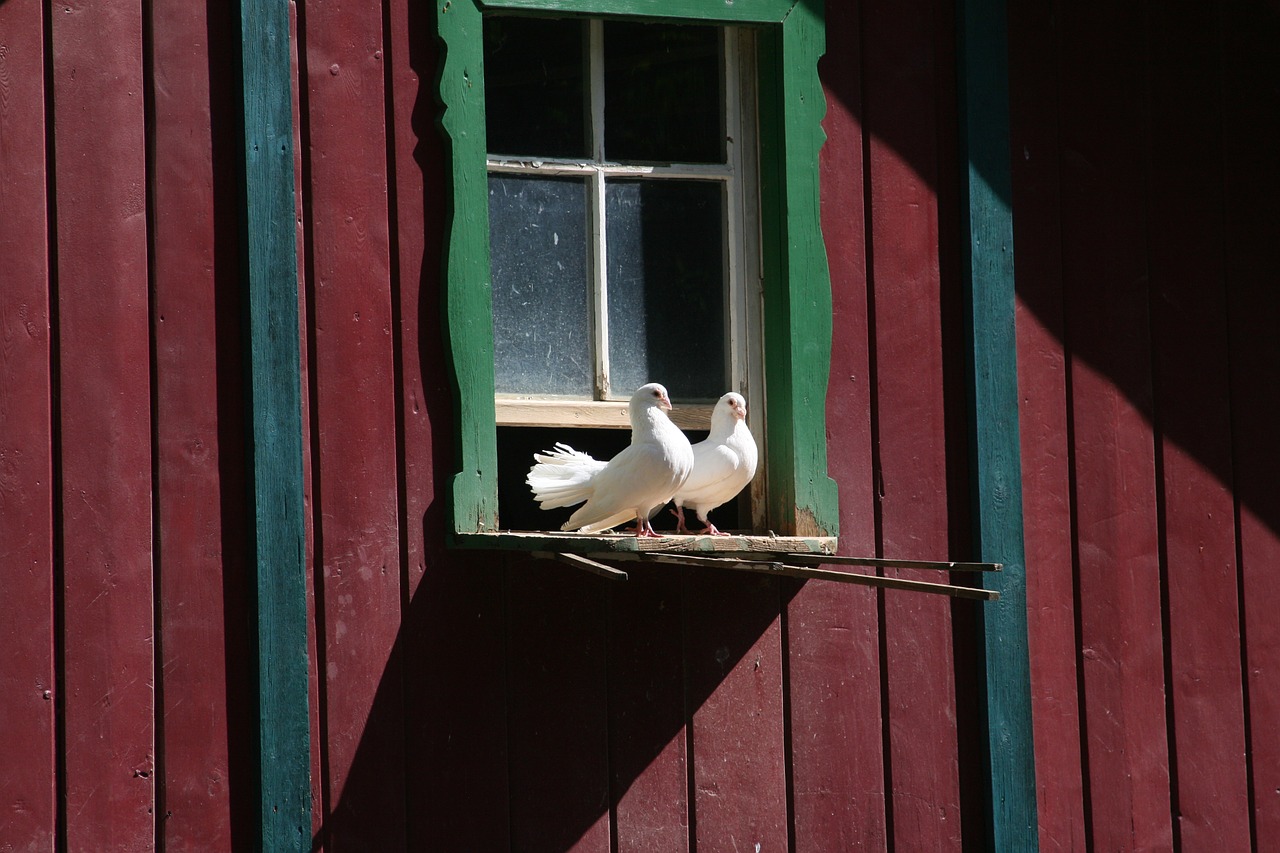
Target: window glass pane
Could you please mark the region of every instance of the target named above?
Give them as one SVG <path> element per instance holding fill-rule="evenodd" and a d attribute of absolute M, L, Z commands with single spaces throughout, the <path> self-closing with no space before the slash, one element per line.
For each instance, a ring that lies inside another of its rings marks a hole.
<path fill-rule="evenodd" d="M 494 16 L 484 17 L 484 49 L 487 149 L 493 155 L 557 157 L 586 157 L 589 145 L 586 127 L 585 87 L 584 24 L 580 21 Z"/>
<path fill-rule="evenodd" d="M 723 100 L 721 93 L 721 29 L 707 26 L 680 26 L 609 22 L 604 25 L 605 75 L 605 156 L 613 161 L 724 162 Z"/>
<path fill-rule="evenodd" d="M 586 181 L 574 178 L 540 178 L 495 174 L 489 176 L 490 235 L 496 387 L 498 393 L 527 393 L 592 396 L 594 368 L 591 352 L 590 317 L 591 281 L 588 264 Z"/>
<path fill-rule="evenodd" d="M 614 396 L 624 396 L 649 381 L 663 382 L 674 397 L 715 399 L 727 390 L 725 281 L 722 224 L 722 187 L 718 182 L 674 180 L 618 180 L 606 185 L 606 216 L 610 382 Z"/>

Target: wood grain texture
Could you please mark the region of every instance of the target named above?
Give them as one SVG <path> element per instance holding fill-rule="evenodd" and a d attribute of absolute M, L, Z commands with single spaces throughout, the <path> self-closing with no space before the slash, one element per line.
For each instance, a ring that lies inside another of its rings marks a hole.
<path fill-rule="evenodd" d="M 340 850 L 356 842 L 390 850 L 404 845 L 402 690 L 401 659 L 393 653 L 400 625 L 401 583 L 395 371 L 387 196 L 387 151 L 381 6 L 376 3 L 319 3 L 308 4 L 298 26 L 306 92 L 304 176 L 308 201 L 308 306 L 313 319 L 309 373 L 316 513 L 313 517 L 322 590 L 318 594 L 317 632 L 324 680 L 325 807 L 321 834 L 328 849 Z"/>
<path fill-rule="evenodd" d="M 797 4 L 797 0 L 759 0 L 750 4 L 724 4 L 711 7 L 697 0 L 477 0 L 485 10 L 538 11 L 552 11 L 588 15 L 630 15 L 635 16 L 696 19 L 700 22 L 745 23 L 778 23 L 783 21 Z"/>
<path fill-rule="evenodd" d="M 682 574 L 658 567 L 648 569 L 628 566 L 630 577 L 624 589 L 609 590 L 608 647 L 609 766 L 611 777 L 614 829 L 617 853 L 641 853 L 657 849 L 674 853 L 690 849 L 690 830 L 686 719 L 682 627 L 685 610 Z"/>
<path fill-rule="evenodd" d="M 1251 843 L 1241 658 L 1235 532 L 1233 514 L 1227 299 L 1222 263 L 1224 254 L 1218 18 L 1216 6 L 1182 2 L 1154 6 L 1149 23 L 1151 126 L 1148 181 L 1153 375 L 1159 444 L 1160 503 L 1167 610 L 1166 618 L 1172 763 L 1177 839 L 1183 849 L 1248 849 Z M 1206 119 L 1184 127 L 1187 111 Z"/>
<path fill-rule="evenodd" d="M 692 722 L 692 800 L 694 808 L 694 845 L 698 851 L 785 850 L 788 845 L 788 827 L 782 687 L 783 683 L 778 580 L 688 572 L 686 586 L 686 620 L 685 633 L 689 712 Z"/>
<path fill-rule="evenodd" d="M 1132 8 L 1092 6 L 1061 10 L 1061 76 L 1074 82 L 1061 95 L 1063 242 L 1063 282 L 1071 363 L 1073 457 L 1077 462 L 1075 477 L 1078 575 L 1089 805 L 1093 844 L 1100 849 L 1167 848 L 1172 845 L 1169 762 L 1166 727 L 1159 549 L 1152 411 L 1150 322 L 1143 189 L 1145 128 L 1141 124 L 1146 93 L 1142 68 L 1130 48 L 1141 40 L 1141 16 Z"/>
<path fill-rule="evenodd" d="M 764 288 L 764 327 L 767 451 L 765 458 L 770 525 L 783 535 L 838 536 L 837 484 L 827 476 L 825 401 L 831 349 L 831 305 L 830 276 L 821 229 L 818 157 L 824 138 L 821 123 L 826 105 L 816 67 L 825 47 L 825 29 L 819 4 L 798 5 L 781 26 L 762 33 L 759 42 L 759 147 Z"/>
<path fill-rule="evenodd" d="M 443 107 L 439 125 L 445 139 L 446 175 L 445 191 L 452 202 L 446 207 L 444 266 L 445 333 L 453 372 L 453 401 L 457 427 L 456 459 L 452 498 L 452 532 L 477 532 L 497 529 L 497 455 L 493 398 L 494 376 L 489 258 L 482 40 L 482 18 L 474 0 L 437 2 L 437 32 L 443 44 L 438 94 Z"/>
<path fill-rule="evenodd" d="M 1080 717 L 1077 687 L 1077 643 L 1075 610 L 1071 484 L 1072 470 L 1069 442 L 1069 396 L 1061 266 L 1064 249 L 1060 235 L 1057 67 L 1043 59 L 1053 52 L 1052 8 L 1017 2 L 1009 6 L 1013 198 L 1017 293 L 1018 368 L 1029 646 L 1037 780 L 1037 807 L 1040 849 L 1084 853 L 1088 835 L 1085 819 Z"/>
<path fill-rule="evenodd" d="M 257 782 L 256 843 L 264 849 L 305 851 L 311 847 L 310 735 L 308 673 L 308 608 L 305 579 L 307 548 L 302 443 L 303 439 L 294 153 L 292 79 L 289 5 L 267 0 L 246 0 L 240 7 L 241 99 L 243 114 L 242 279 L 245 290 L 253 508 L 254 602 L 253 629 L 257 685 L 255 776 Z"/>
<path fill-rule="evenodd" d="M 56 840 L 57 815 L 54 642 L 55 618 L 53 434 L 48 209 L 45 141 L 44 39 L 41 4 L 12 2 L 0 5 L 0 209 L 23 213 L 6 217 L 0 231 L 0 343 L 0 558 L 6 566 L 6 618 L 0 632 L 0 730 L 5 732 L 5 772 L 0 775 L 0 849 L 53 850 Z"/>
<path fill-rule="evenodd" d="M 544 560 L 539 571 L 523 571 L 513 564 L 507 578 L 508 734 L 510 741 L 510 811 L 512 848 L 524 851 L 609 853 L 611 832 L 605 630 L 605 581 Z M 519 556 L 508 558 L 515 564 L 531 559 Z"/>
<path fill-rule="evenodd" d="M 163 819 L 157 841 L 170 849 L 232 850 L 251 842 L 245 828 L 244 797 L 232 794 L 233 780 L 244 773 L 249 695 L 241 677 L 227 678 L 249 654 L 246 636 L 233 628 L 247 606 L 244 551 L 247 544 L 243 506 L 245 475 L 239 318 L 234 141 L 228 134 L 235 117 L 232 88 L 224 80 L 236 71 L 229 62 L 207 57 L 210 44 L 224 44 L 233 35 L 233 18 L 227 11 L 163 2 L 152 6 L 154 102 L 153 151 L 154 248 L 152 326 L 154 338 L 157 471 L 159 640 L 163 726 L 159 729 Z"/>
<path fill-rule="evenodd" d="M 961 4 L 959 63 L 960 147 L 962 153 L 960 213 L 967 233 L 961 241 L 961 278 L 966 280 L 969 311 L 969 404 L 970 468 L 974 536 L 977 559 L 1004 563 L 1003 573 L 983 576 L 983 586 L 1001 593 L 999 601 L 982 606 L 980 617 L 982 649 L 980 676 L 985 693 L 981 717 L 986 726 L 984 750 L 986 843 L 993 849 L 1037 850 L 1038 841 L 1024 550 L 1022 484 L 1019 437 L 1009 120 L 1007 15 L 1004 0 L 973 0 Z"/>
<path fill-rule="evenodd" d="M 829 279 L 820 230 L 816 161 L 823 137 L 819 126 L 824 105 L 815 66 L 824 46 L 820 7 L 772 2 L 738 9 L 726 5 L 725 20 L 776 24 L 762 31 L 760 70 L 761 159 L 766 290 L 766 375 L 770 389 L 767 418 L 774 425 L 768 453 L 771 525 L 780 533 L 791 535 L 836 535 L 836 484 L 826 475 L 825 398 L 830 346 Z M 496 439 L 494 428 L 491 298 L 488 285 L 488 227 L 484 131 L 483 56 L 480 48 L 482 15 L 474 0 L 437 5 L 437 26 L 445 45 L 440 85 L 451 198 L 445 251 L 446 303 L 460 441 L 454 492 L 454 533 L 496 530 Z M 484 4 L 486 9 L 537 9 L 603 14 L 689 17 L 694 9 L 684 2 L 599 4 L 566 2 Z"/>
<path fill-rule="evenodd" d="M 874 311 L 878 453 L 877 485 L 880 501 L 880 545 L 886 558 L 940 559 L 949 549 L 946 430 L 937 180 L 937 82 L 932 51 L 935 12 L 927 2 L 864 8 L 865 96 L 871 202 L 872 285 Z M 958 747 L 950 611 L 939 599 L 899 595 L 883 599 L 888 747 L 893 844 L 918 849 L 959 850 L 961 841 Z M 927 578 L 906 570 L 902 577 Z"/>
<path fill-rule="evenodd" d="M 1280 324 L 1280 303 L 1274 286 L 1280 271 L 1280 242 L 1275 241 L 1275 200 L 1280 192 L 1280 162 L 1273 156 L 1275 136 L 1280 132 L 1280 89 L 1275 64 L 1267 61 L 1266 49 L 1280 29 L 1280 18 L 1273 8 L 1251 4 L 1242 7 L 1222 5 L 1222 149 L 1224 204 L 1224 267 L 1227 292 L 1234 493 L 1247 707 L 1248 764 L 1255 849 L 1260 851 L 1280 846 L 1280 740 L 1270 734 L 1280 728 L 1280 588 L 1275 582 L 1275 566 L 1280 565 L 1280 493 L 1274 487 L 1280 475 L 1280 455 L 1275 451 L 1276 425 L 1280 420 L 1280 397 L 1274 377 L 1280 375 L 1280 350 L 1274 332 Z"/>
<path fill-rule="evenodd" d="M 140 850 L 153 846 L 155 826 L 152 564 L 152 509 L 146 182 L 142 52 L 143 22 L 140 4 L 74 8 L 53 15 L 51 28 L 56 199 L 58 392 L 57 417 L 61 438 L 64 662 L 62 708 L 65 726 L 65 844 L 73 849 Z"/>

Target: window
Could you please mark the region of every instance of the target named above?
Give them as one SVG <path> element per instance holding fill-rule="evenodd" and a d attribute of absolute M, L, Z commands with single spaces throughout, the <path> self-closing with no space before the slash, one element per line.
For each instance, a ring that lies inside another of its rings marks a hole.
<path fill-rule="evenodd" d="M 436 8 L 445 54 L 441 79 L 442 123 L 450 145 L 453 206 L 446 243 L 446 312 L 458 394 L 460 465 L 452 499 L 455 535 L 498 531 L 499 434 L 525 427 L 626 426 L 625 400 L 644 381 L 663 381 L 684 413 L 705 409 L 729 388 L 747 393 L 754 431 L 765 449 L 752 512 L 755 529 L 794 536 L 835 536 L 835 490 L 825 471 L 825 395 L 830 347 L 830 292 L 818 217 L 817 156 L 824 103 L 816 72 L 822 26 L 809 1 L 762 0 L 746 11 L 727 4 L 710 20 L 681 0 L 445 0 Z"/>

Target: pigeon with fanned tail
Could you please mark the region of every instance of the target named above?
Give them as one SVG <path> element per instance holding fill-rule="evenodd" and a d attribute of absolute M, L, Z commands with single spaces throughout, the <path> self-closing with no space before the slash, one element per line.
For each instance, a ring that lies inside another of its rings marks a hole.
<path fill-rule="evenodd" d="M 751 481 L 757 468 L 758 456 L 757 446 L 746 424 L 747 409 L 745 400 L 739 393 L 731 392 L 722 396 L 713 409 L 710 432 L 707 439 L 693 445 L 694 463 L 693 471 L 674 496 L 674 513 L 678 518 L 677 533 L 689 532 L 685 525 L 683 507 L 690 506 L 705 526 L 704 534 L 723 535 L 708 518 L 708 512 L 731 500 Z"/>
<path fill-rule="evenodd" d="M 687 438 L 665 413 L 672 408 L 666 389 L 657 382 L 640 387 L 631 398 L 628 407 L 632 430 L 631 444 L 608 462 L 599 461 L 562 443 L 557 443 L 554 450 L 538 453 L 526 480 L 543 510 L 571 506 L 586 501 L 571 516 L 561 529 L 592 533 L 613 528 L 634 518 L 636 536 L 657 536 L 649 521 L 654 512 L 670 501 L 689 476 L 694 464 L 693 450 Z"/>

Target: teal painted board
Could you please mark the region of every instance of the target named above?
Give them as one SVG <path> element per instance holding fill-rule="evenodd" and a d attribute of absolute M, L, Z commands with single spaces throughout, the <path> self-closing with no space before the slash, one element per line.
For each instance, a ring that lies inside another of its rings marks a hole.
<path fill-rule="evenodd" d="M 274 851 L 303 851 L 311 848 L 308 691 L 307 618 L 301 409 L 289 6 L 281 0 L 243 0 L 240 7 L 244 134 L 243 165 L 242 276 L 246 293 L 253 518 L 253 551 L 256 564 L 256 610 L 254 624 L 258 694 L 257 772 L 259 784 L 258 817 L 259 849 Z"/>
<path fill-rule="evenodd" d="M 970 423 L 973 506 L 976 558 L 1004 563 L 1004 571 L 983 581 L 999 590 L 1000 600 L 984 605 L 981 616 L 985 699 L 987 795 L 986 799 L 987 845 L 992 850 L 1037 850 L 1038 840 L 1027 626 L 1016 362 L 1015 313 L 1008 104 L 1006 11 L 1003 0 L 970 0 L 962 4 L 959 81 L 962 162 L 966 197 L 960 205 L 968 239 L 961 244 L 971 306 Z"/>

